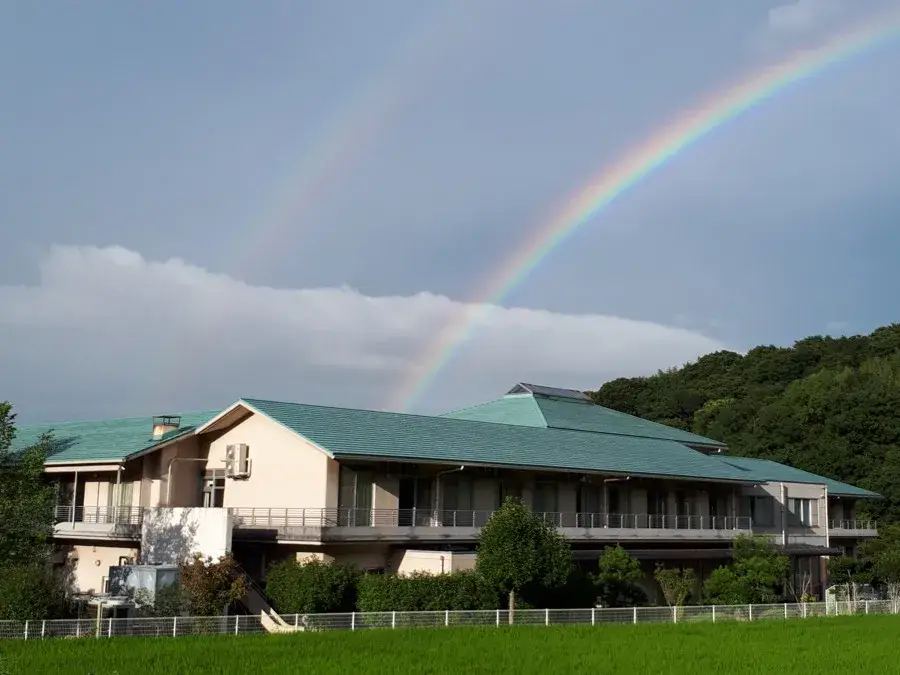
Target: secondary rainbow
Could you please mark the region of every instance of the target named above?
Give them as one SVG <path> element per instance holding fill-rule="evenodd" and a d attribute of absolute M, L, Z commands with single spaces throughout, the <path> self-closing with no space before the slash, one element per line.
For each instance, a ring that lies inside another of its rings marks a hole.
<path fill-rule="evenodd" d="M 788 58 L 754 73 L 736 85 L 715 94 L 666 126 L 644 142 L 628 151 L 574 194 L 560 211 L 519 246 L 488 279 L 479 295 L 472 303 L 461 307 L 458 314 L 427 346 L 416 368 L 411 371 L 394 393 L 387 408 L 406 410 L 417 402 L 459 349 L 470 337 L 479 320 L 492 306 L 500 303 L 557 247 L 571 234 L 637 183 L 667 163 L 681 152 L 727 122 L 768 100 L 790 85 L 804 80 L 838 63 L 900 35 L 900 14 L 894 12 L 860 24 L 813 49 L 796 52 Z"/>

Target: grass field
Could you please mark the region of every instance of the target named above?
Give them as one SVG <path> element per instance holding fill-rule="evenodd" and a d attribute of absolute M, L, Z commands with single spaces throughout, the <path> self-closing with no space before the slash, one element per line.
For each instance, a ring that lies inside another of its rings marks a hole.
<path fill-rule="evenodd" d="M 80 640 L 6 641 L 0 643 L 0 675 L 16 675 L 20 673 L 120 675 L 135 673 L 146 675 L 249 673 L 255 675 L 295 673 L 498 673 L 613 672 L 627 674 L 699 673 L 732 675 L 788 672 L 798 675 L 835 671 L 844 675 L 898 672 L 897 645 L 900 627 L 899 617 L 849 617 L 751 623 L 546 627 L 418 629 L 381 630 L 273 636 L 84 639 Z"/>

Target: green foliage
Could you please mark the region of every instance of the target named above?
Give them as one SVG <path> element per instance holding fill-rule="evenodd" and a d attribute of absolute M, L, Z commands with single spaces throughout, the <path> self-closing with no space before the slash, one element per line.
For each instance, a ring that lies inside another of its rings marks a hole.
<path fill-rule="evenodd" d="M 772 542 L 764 536 L 741 535 L 733 542 L 733 560 L 731 565 L 718 568 L 711 573 L 703 587 L 705 601 L 709 604 L 762 604 L 782 601 L 784 588 L 790 574 L 791 566 L 789 557 L 780 553 Z"/>
<path fill-rule="evenodd" d="M 325 562 L 315 559 L 301 561 L 291 558 L 276 563 L 268 570 L 266 578 L 266 594 L 273 603 L 276 610 L 282 614 L 346 612 L 355 610 L 356 605 L 356 589 L 360 574 L 355 568 L 346 565 Z"/>
<path fill-rule="evenodd" d="M 358 610 L 364 612 L 461 610 L 475 610 L 496 609 L 498 605 L 498 593 L 494 586 L 476 572 L 455 572 L 450 574 L 432 575 L 418 572 L 408 576 L 368 574 L 360 578 L 358 588 Z"/>
<path fill-rule="evenodd" d="M 11 447 L 15 434 L 15 416 L 9 403 L 0 403 L 0 565 L 7 566 L 32 565 L 41 564 L 47 561 L 51 550 L 50 540 L 53 532 L 53 516 L 54 496 L 53 489 L 44 479 L 43 466 L 47 451 L 53 442 L 52 435 L 43 435 L 38 443 L 15 456 L 11 455 Z"/>
<path fill-rule="evenodd" d="M 666 603 L 670 606 L 683 606 L 688 598 L 692 595 L 697 581 L 693 568 L 666 568 L 658 562 L 654 575 L 662 591 Z"/>
<path fill-rule="evenodd" d="M 244 596 L 247 590 L 244 580 L 233 558 L 229 555 L 222 556 L 216 561 L 198 553 L 190 560 L 179 565 L 182 606 L 187 613 L 194 616 L 215 616 L 223 614 L 228 605 Z"/>
<path fill-rule="evenodd" d="M 640 563 L 619 546 L 613 547 L 607 546 L 598 561 L 598 570 L 594 578 L 597 599 L 602 607 L 623 607 L 640 606 L 646 604 L 647 600 L 645 593 L 639 584 L 645 579 Z"/>
<path fill-rule="evenodd" d="M 860 516 L 900 522 L 900 417 L 895 413 L 900 407 L 900 323 L 878 329 L 869 335 L 838 338 L 814 336 L 797 341 L 792 347 L 759 346 L 742 355 L 731 352 L 711 353 L 688 365 L 644 378 L 621 378 L 607 383 L 589 395 L 598 404 L 725 441 L 733 454 L 770 459 L 879 492 L 887 498 L 860 504 Z"/>
<path fill-rule="evenodd" d="M 60 579 L 48 570 L 47 566 L 42 564 L 6 565 L 0 570 L 0 620 L 30 620 L 36 617 L 53 617 L 62 615 L 65 609 L 66 597 Z"/>
<path fill-rule="evenodd" d="M 535 584 L 548 588 L 559 587 L 567 582 L 574 566 L 570 547 L 562 535 L 535 515 L 518 500 L 508 497 L 505 502 L 491 517 L 482 529 L 479 537 L 477 563 L 477 571 L 500 592 L 508 594 L 510 610 L 514 609 L 516 594 L 526 587 Z"/>

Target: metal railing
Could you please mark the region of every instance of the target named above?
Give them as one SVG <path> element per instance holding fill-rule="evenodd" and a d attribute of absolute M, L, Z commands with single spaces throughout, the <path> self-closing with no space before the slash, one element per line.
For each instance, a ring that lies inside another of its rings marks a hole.
<path fill-rule="evenodd" d="M 494 510 L 393 509 L 232 508 L 232 513 L 235 519 L 235 526 L 241 528 L 326 527 L 415 527 L 474 528 L 483 526 L 493 514 Z M 581 513 L 573 512 L 535 512 L 544 522 L 559 528 L 600 529 L 734 530 L 751 530 L 751 519 L 747 517 L 683 516 L 634 514 Z"/>
<path fill-rule="evenodd" d="M 483 526 L 493 514 L 493 510 L 393 509 L 267 508 L 238 507 L 229 509 L 234 519 L 235 527 L 252 529 L 271 528 L 390 527 L 477 528 Z M 543 521 L 558 528 L 648 530 L 730 530 L 751 531 L 752 519 L 747 517 L 662 515 L 566 512 L 535 512 Z M 56 522 L 140 526 L 145 513 L 153 508 L 132 506 L 94 507 L 56 506 L 55 511 Z M 832 520 L 828 526 L 833 530 L 876 531 L 876 522 L 871 520 Z"/>
<path fill-rule="evenodd" d="M 55 506 L 55 518 L 57 523 L 69 522 L 74 523 L 97 524 L 140 525 L 142 521 L 143 507 L 127 506 L 101 506 L 97 507 L 71 506 Z"/>
<path fill-rule="evenodd" d="M 898 614 L 900 603 L 884 600 L 849 602 L 789 604 L 609 608 L 581 609 L 522 609 L 513 613 L 514 625 L 541 625 L 545 626 L 674 623 L 785 620 L 848 615 L 875 615 Z M 237 635 L 267 632 L 260 616 L 238 616 L 209 617 L 119 618 L 62 620 L 0 621 L 0 639 L 109 638 L 122 636 L 175 637 L 204 634 Z M 509 612 L 505 610 L 458 611 L 444 610 L 415 612 L 356 612 L 337 614 L 284 615 L 280 617 L 289 627 L 307 631 L 321 631 L 474 626 L 509 626 Z"/>
<path fill-rule="evenodd" d="M 833 520 L 829 522 L 829 529 L 836 530 L 846 530 L 869 531 L 873 531 L 877 530 L 877 522 L 873 520 Z"/>

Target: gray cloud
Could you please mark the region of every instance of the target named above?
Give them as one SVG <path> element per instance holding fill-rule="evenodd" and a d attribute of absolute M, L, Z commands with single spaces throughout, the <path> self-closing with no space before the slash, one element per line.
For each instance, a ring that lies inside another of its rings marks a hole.
<path fill-rule="evenodd" d="M 61 417 L 106 414 L 151 414 L 164 410 L 225 405 L 238 396 L 259 396 L 339 405 L 384 407 L 418 365 L 428 340 L 473 308 L 432 293 L 371 298 L 350 288 L 280 289 L 256 286 L 173 259 L 157 263 L 125 248 L 53 247 L 41 262 L 39 283 L 31 286 L 0 286 L 0 330 L 5 348 L 0 356 L 5 392 L 26 417 Z M 716 341 L 696 332 L 650 322 L 596 314 L 562 314 L 534 309 L 489 307 L 480 313 L 479 325 L 453 364 L 452 376 L 441 377 L 418 409 L 439 410 L 491 398 L 519 379 L 536 380 L 564 386 L 595 387 L 610 377 L 653 372 L 723 347 Z"/>

